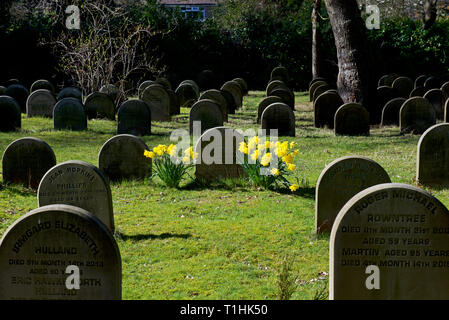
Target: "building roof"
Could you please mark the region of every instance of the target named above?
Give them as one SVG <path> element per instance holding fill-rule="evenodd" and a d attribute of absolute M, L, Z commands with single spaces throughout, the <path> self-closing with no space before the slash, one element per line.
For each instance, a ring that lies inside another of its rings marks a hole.
<path fill-rule="evenodd" d="M 166 5 L 216 5 L 221 1 L 219 0 L 160 0 L 160 3 Z"/>

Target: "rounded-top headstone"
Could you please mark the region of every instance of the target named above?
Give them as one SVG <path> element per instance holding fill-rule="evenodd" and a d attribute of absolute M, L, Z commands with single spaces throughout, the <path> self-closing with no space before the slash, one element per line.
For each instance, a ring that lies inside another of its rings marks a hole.
<path fill-rule="evenodd" d="M 271 80 L 283 80 L 286 84 L 289 80 L 289 74 L 288 70 L 285 67 L 281 66 L 277 66 L 279 67 L 275 67 L 272 71 L 270 77 Z"/>
<path fill-rule="evenodd" d="M 423 87 L 424 87 L 425 81 L 426 81 L 428 77 L 425 75 L 422 75 L 418 76 L 415 80 L 414 84 L 414 88 Z"/>
<path fill-rule="evenodd" d="M 318 97 L 322 94 L 332 89 L 332 87 L 328 85 L 322 85 L 315 89 L 312 99 L 313 102 L 315 102 Z"/>
<path fill-rule="evenodd" d="M 400 75 L 396 73 L 391 74 L 385 75 L 380 78 L 378 82 L 378 87 L 385 86 L 389 86 L 391 87 L 393 83 L 396 79 L 400 77 Z"/>
<path fill-rule="evenodd" d="M 326 127 L 330 129 L 334 129 L 334 119 L 336 111 L 341 107 L 344 103 L 338 93 L 328 91 L 318 96 L 314 103 L 314 123 L 315 127 L 320 128 L 324 128 Z"/>
<path fill-rule="evenodd" d="M 112 198 L 108 179 L 105 176 L 98 168 L 89 163 L 82 161 L 73 160 L 64 162 L 53 167 L 45 174 L 40 183 L 38 190 L 38 203 L 39 207 L 54 204 L 64 204 L 76 206 L 86 210 L 90 212 L 96 216 L 107 226 L 109 230 L 114 231 L 114 222 Z"/>
<path fill-rule="evenodd" d="M 157 83 L 163 86 L 166 90 L 171 89 L 172 89 L 172 88 L 171 84 L 169 80 L 165 78 L 158 78 L 154 81 Z"/>
<path fill-rule="evenodd" d="M 171 117 L 170 116 L 170 98 L 167 92 L 163 86 L 156 84 L 154 84 L 149 86 L 143 91 L 142 96 L 142 100 L 147 103 L 150 108 L 151 112 L 151 121 L 170 121 Z"/>
<path fill-rule="evenodd" d="M 271 92 L 276 89 L 279 88 L 288 88 L 285 83 L 281 80 L 274 80 L 269 82 L 266 88 L 266 97 L 271 96 Z"/>
<path fill-rule="evenodd" d="M 287 104 L 293 111 L 295 107 L 295 98 L 294 94 L 290 89 L 286 88 L 281 88 L 279 87 L 275 89 L 271 92 L 272 97 L 273 96 L 277 96 L 281 98 L 285 104 Z"/>
<path fill-rule="evenodd" d="M 5 149 L 2 160 L 3 180 L 6 183 L 20 184 L 33 189 L 37 189 L 41 180 L 47 171 L 55 165 L 56 165 L 56 157 L 52 149 L 47 143 L 40 139 L 31 137 L 26 137 L 14 141 Z"/>
<path fill-rule="evenodd" d="M 87 116 L 83 105 L 79 99 L 73 98 L 65 98 L 57 102 L 53 110 L 53 121 L 55 130 L 67 130 L 78 131 L 87 130 Z"/>
<path fill-rule="evenodd" d="M 334 129 L 335 135 L 347 135 L 351 136 L 364 135 L 370 135 L 370 129 L 369 114 L 367 110 L 361 105 L 356 103 L 348 103 L 343 105 L 336 111 L 334 119 Z"/>
<path fill-rule="evenodd" d="M 0 132 L 5 132 L 14 131 L 21 128 L 21 111 L 20 106 L 15 99 L 9 96 L 3 95 L 0 98 L 0 115 L 1 113 L 0 122 Z"/>
<path fill-rule="evenodd" d="M 243 98 L 243 94 L 241 89 L 238 83 L 234 81 L 229 81 L 225 83 L 224 83 L 222 87 L 221 88 L 222 91 L 226 91 L 232 94 L 233 97 L 238 110 L 241 106 L 242 108 Z"/>
<path fill-rule="evenodd" d="M 8 86 L 5 92 L 5 95 L 9 96 L 15 99 L 18 103 L 21 109 L 21 113 L 26 113 L 26 102 L 28 98 L 29 94 L 29 91 L 23 85 L 19 84 L 15 84 Z"/>
<path fill-rule="evenodd" d="M 240 86 L 242 90 L 243 95 L 247 95 L 248 93 L 248 85 L 246 81 L 242 78 L 236 78 L 232 80 L 236 82 L 237 82 Z"/>
<path fill-rule="evenodd" d="M 55 94 L 55 88 L 51 82 L 47 80 L 43 79 L 41 79 L 36 81 L 31 85 L 30 92 L 31 93 L 37 90 L 41 89 L 45 89 L 49 91 L 53 94 Z"/>
<path fill-rule="evenodd" d="M 444 95 L 444 96 L 446 100 L 449 99 L 449 82 L 446 82 L 442 85 L 441 90 L 443 91 Z"/>
<path fill-rule="evenodd" d="M 74 98 L 80 100 L 82 103 L 83 99 L 83 95 L 81 91 L 77 88 L 73 87 L 64 87 L 59 93 L 57 97 L 58 102 L 59 101 L 65 98 Z"/>
<path fill-rule="evenodd" d="M 2 86 L 0 86 L 0 96 L 5 95 L 6 89 L 6 87 Z"/>
<path fill-rule="evenodd" d="M 179 115 L 180 113 L 180 106 L 179 99 L 174 90 L 170 89 L 167 89 L 166 91 L 169 97 L 169 103 L 170 115 Z"/>
<path fill-rule="evenodd" d="M 263 130 L 267 130 L 266 134 L 270 136 L 270 130 L 278 129 L 278 136 L 288 136 L 295 137 L 295 116 L 292 109 L 284 103 L 273 103 L 266 108 L 263 112 L 261 116 L 261 127 Z"/>
<path fill-rule="evenodd" d="M 407 98 L 411 95 L 410 94 L 414 88 L 414 83 L 410 78 L 406 77 L 399 77 L 393 82 L 392 86 L 398 93 L 399 97 L 406 98 Z"/>
<path fill-rule="evenodd" d="M 20 80 L 15 78 L 7 80 L 5 84 L 6 86 L 7 87 L 11 85 L 17 84 L 21 84 Z"/>
<path fill-rule="evenodd" d="M 115 104 L 120 94 L 120 91 L 118 87 L 113 84 L 106 84 L 108 85 L 104 85 L 100 88 L 100 92 L 108 95 L 114 103 Z"/>
<path fill-rule="evenodd" d="M 197 83 L 193 80 L 184 80 L 178 85 L 180 86 L 185 84 L 189 84 L 190 85 L 195 89 L 196 93 L 197 96 L 199 97 L 201 91 Z"/>
<path fill-rule="evenodd" d="M 430 89 L 424 96 L 424 98 L 428 100 L 431 103 L 435 110 L 437 119 L 443 120 L 444 116 L 444 105 L 446 101 L 444 93 L 441 89 Z"/>
<path fill-rule="evenodd" d="M 406 99 L 402 98 L 395 98 L 386 103 L 382 111 L 382 115 L 381 126 L 399 126 L 399 120 L 400 110 Z"/>
<path fill-rule="evenodd" d="M 222 111 L 217 103 L 213 100 L 207 99 L 203 99 L 205 100 L 200 100 L 194 104 L 190 110 L 189 117 L 189 128 L 190 134 L 202 134 L 209 129 L 223 126 L 223 118 Z M 195 127 L 199 121 L 201 124 L 201 130 L 195 129 Z"/>
<path fill-rule="evenodd" d="M 148 105 L 144 101 L 138 100 L 128 100 L 123 103 L 120 107 L 118 111 L 117 118 L 117 134 L 131 134 L 137 136 L 143 136 L 151 134 L 151 111 Z"/>
<path fill-rule="evenodd" d="M 377 88 L 376 93 L 377 91 L 377 103 L 381 111 L 385 105 L 388 101 L 390 101 L 395 98 L 399 97 L 397 90 L 391 87 L 387 86 L 382 86 Z"/>
<path fill-rule="evenodd" d="M 27 108 L 26 112 L 28 117 L 39 116 L 52 118 L 53 114 L 53 109 L 56 103 L 56 99 L 51 91 L 44 89 L 37 89 L 31 93 L 27 100 Z"/>
<path fill-rule="evenodd" d="M 440 78 L 433 76 L 431 76 L 427 78 L 424 84 L 424 88 L 425 87 L 427 91 L 433 89 L 440 88 L 441 84 L 441 82 Z"/>
<path fill-rule="evenodd" d="M 378 163 L 366 157 L 352 156 L 347 156 L 335 160 L 331 163 L 322 171 L 317 183 L 316 192 L 315 219 L 315 230 L 317 233 L 330 232 L 335 219 L 343 206 L 355 195 L 366 188 L 379 184 L 391 182 L 388 174 Z"/>
<path fill-rule="evenodd" d="M 199 96 L 199 92 L 195 87 L 194 85 L 188 82 L 184 82 L 179 85 L 175 91 L 179 99 L 180 105 L 181 107 L 185 108 L 189 108 L 198 100 Z"/>
<path fill-rule="evenodd" d="M 143 151 L 148 150 L 148 146 L 139 138 L 133 135 L 125 134 L 121 135 L 117 135 L 108 140 L 102 147 L 100 151 L 98 160 L 99 168 L 111 181 L 132 180 L 138 179 L 142 180 L 151 176 L 151 159 L 146 158 Z"/>
<path fill-rule="evenodd" d="M 86 99 L 84 103 L 88 119 L 101 119 L 103 118 L 111 120 L 115 120 L 115 106 L 114 102 L 109 95 L 105 93 L 97 92 L 92 92 Z"/>
<path fill-rule="evenodd" d="M 310 87 L 309 88 L 309 101 L 313 101 L 313 97 L 315 90 L 319 87 L 323 85 L 328 85 L 328 83 L 324 81 L 315 81 L 317 82 L 312 83 Z"/>
<path fill-rule="evenodd" d="M 202 93 L 200 97 L 200 100 L 209 99 L 214 101 L 219 105 L 222 112 L 224 122 L 227 122 L 228 120 L 227 106 L 227 102 L 223 95 L 219 90 L 215 89 L 211 89 Z"/>
<path fill-rule="evenodd" d="M 151 80 L 146 80 L 139 85 L 138 92 L 139 99 L 143 98 L 142 97 L 143 92 L 147 87 L 151 85 L 156 84 L 156 82 Z"/>
<path fill-rule="evenodd" d="M 402 106 L 400 110 L 400 125 L 401 133 L 408 133 L 421 134 L 434 124 L 436 124 L 436 113 L 434 108 L 430 102 L 427 99 L 419 97 L 414 97 L 408 99 Z"/>
<path fill-rule="evenodd" d="M 78 207 L 56 204 L 35 209 L 18 219 L 7 229 L 0 242 L 0 300 L 120 300 L 122 296 L 122 269 L 120 251 L 112 235 L 102 223 L 91 213 Z M 74 266 L 78 267 L 80 277 L 79 282 L 79 288 L 68 288 L 66 282 L 73 284 L 68 278 L 73 272 L 68 266 Z"/>
<path fill-rule="evenodd" d="M 265 109 L 270 105 L 274 103 L 282 103 L 283 101 L 280 97 L 276 96 L 269 96 L 265 98 L 259 103 L 257 117 L 257 123 L 260 124 L 262 114 Z"/>
<path fill-rule="evenodd" d="M 230 114 L 235 114 L 235 112 L 237 108 L 233 95 L 229 92 L 224 90 L 219 90 L 225 99 L 227 103 L 227 113 Z"/>
<path fill-rule="evenodd" d="M 449 229 L 449 212 L 440 201 L 428 193 L 418 188 L 404 184 L 389 183 L 374 186 L 364 190 L 349 200 L 341 210 L 335 220 L 330 237 L 329 299 L 362 300 L 404 300 L 427 299 L 449 299 L 449 273 L 447 258 L 449 247 L 448 237 Z M 371 270 L 366 269 L 371 266 Z"/>
<path fill-rule="evenodd" d="M 309 82 L 309 87 L 308 85 L 309 89 L 315 82 L 322 81 L 327 83 L 327 79 L 322 77 L 318 77 L 313 79 Z"/>
<path fill-rule="evenodd" d="M 414 97 L 423 97 L 427 91 L 424 87 L 418 87 L 414 88 L 410 94 L 409 98 Z"/>

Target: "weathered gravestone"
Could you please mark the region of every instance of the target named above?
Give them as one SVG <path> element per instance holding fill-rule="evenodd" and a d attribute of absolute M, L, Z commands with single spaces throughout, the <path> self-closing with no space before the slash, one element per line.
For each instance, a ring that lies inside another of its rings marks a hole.
<path fill-rule="evenodd" d="M 29 95 L 29 92 L 23 85 L 19 84 L 15 84 L 8 86 L 5 92 L 5 95 L 9 96 L 15 99 L 19 105 L 22 113 L 26 113 L 26 102 Z"/>
<path fill-rule="evenodd" d="M 138 92 L 139 99 L 142 99 L 142 95 L 144 90 L 149 86 L 154 84 L 158 84 L 156 82 L 151 80 L 148 80 L 143 82 L 139 85 Z"/>
<path fill-rule="evenodd" d="M 119 94 L 120 96 L 120 91 L 118 87 L 113 84 L 109 84 L 102 86 L 100 89 L 100 93 L 103 93 L 108 95 L 114 103 L 114 107 L 115 106 L 118 100 Z"/>
<path fill-rule="evenodd" d="M 425 75 L 422 75 L 418 76 L 415 80 L 414 84 L 414 88 L 423 87 L 424 87 L 425 82 L 428 77 Z"/>
<path fill-rule="evenodd" d="M 177 95 L 179 100 L 180 106 L 185 108 L 189 108 L 198 100 L 199 96 L 199 92 L 195 86 L 190 82 L 184 82 L 179 85 L 175 91 Z"/>
<path fill-rule="evenodd" d="M 444 116 L 444 105 L 446 101 L 443 91 L 440 89 L 430 89 L 424 96 L 424 98 L 428 100 L 431 103 L 435 110 L 437 119 L 443 120 Z"/>
<path fill-rule="evenodd" d="M 222 87 L 221 88 L 222 91 L 226 91 L 230 93 L 232 96 L 234 100 L 235 104 L 237 108 L 238 109 L 242 107 L 243 97 L 243 93 L 238 83 L 234 81 L 229 81 L 225 83 L 224 83 Z"/>
<path fill-rule="evenodd" d="M 364 135 L 370 135 L 370 129 L 369 114 L 367 110 L 361 105 L 356 103 L 348 103 L 343 105 L 336 111 L 334 119 L 334 129 L 335 135 L 347 135 L 351 136 Z"/>
<path fill-rule="evenodd" d="M 440 88 L 441 84 L 441 82 L 440 78 L 433 76 L 429 76 L 424 83 L 424 86 L 427 91 L 433 89 Z"/>
<path fill-rule="evenodd" d="M 448 236 L 449 232 L 449 212 L 441 202 L 428 193 L 418 188 L 402 184 L 383 184 L 368 188 L 354 196 L 341 210 L 334 223 L 330 238 L 330 252 L 329 287 L 330 299 L 390 300 L 439 299 L 449 300 L 449 271 L 447 257 L 449 250 Z M 376 266 L 372 269 L 366 267 Z"/>
<path fill-rule="evenodd" d="M 220 92 L 223 96 L 225 99 L 227 103 L 227 114 L 235 114 L 236 108 L 237 110 L 237 104 L 236 106 L 234 98 L 230 92 L 224 90 L 220 90 Z"/>
<path fill-rule="evenodd" d="M 278 129 L 278 136 L 288 136 L 295 137 L 295 116 L 292 109 L 284 103 L 273 103 L 266 108 L 263 112 L 261 118 L 261 128 L 267 130 L 267 132 L 274 129 Z"/>
<path fill-rule="evenodd" d="M 240 160 L 240 154 L 238 150 L 240 143 L 244 141 L 244 137 L 236 131 L 230 128 L 222 127 L 218 127 L 206 131 L 199 139 L 195 147 L 195 152 L 198 153 L 198 157 L 195 161 L 195 175 L 197 179 L 211 181 L 227 178 L 239 178 L 247 176 L 240 164 L 244 162 Z"/>
<path fill-rule="evenodd" d="M 9 96 L 4 95 L 0 97 L 0 132 L 5 132 L 14 131 L 21 128 L 21 111 L 20 106 L 15 99 Z"/>
<path fill-rule="evenodd" d="M 436 113 L 434 108 L 427 99 L 419 97 L 414 97 L 408 99 L 402 106 L 400 110 L 400 125 L 401 133 L 406 133 L 421 134 L 431 126 L 436 123 Z"/>
<path fill-rule="evenodd" d="M 319 77 L 312 79 L 309 83 L 309 87 L 308 85 L 309 89 L 315 82 L 322 81 L 328 83 L 326 78 L 320 77 Z"/>
<path fill-rule="evenodd" d="M 218 104 L 221 110 L 224 122 L 228 122 L 227 103 L 226 99 L 224 97 L 220 91 L 216 89 L 211 89 L 202 93 L 199 100 L 203 100 L 207 99 L 212 100 Z"/>
<path fill-rule="evenodd" d="M 169 107 L 170 115 L 179 115 L 180 113 L 180 106 L 179 99 L 175 92 L 171 89 L 167 89 L 166 91 L 169 97 Z"/>
<path fill-rule="evenodd" d="M 120 251 L 112 235 L 103 224 L 92 213 L 77 207 L 56 204 L 39 208 L 28 213 L 14 222 L 5 233 L 0 243 L 0 300 L 120 300 L 122 296 L 122 271 Z M 79 288 L 72 287 L 76 282 L 72 279 L 74 273 L 69 266 L 77 266 L 79 271 Z"/>
<path fill-rule="evenodd" d="M 406 99 L 402 98 L 395 98 L 386 103 L 384 109 L 383 107 L 382 115 L 381 126 L 399 126 L 399 118 L 400 110 L 403 104 L 405 103 Z"/>
<path fill-rule="evenodd" d="M 14 141 L 5 149 L 2 160 L 3 180 L 6 183 L 22 184 L 27 187 L 37 189 L 42 178 L 49 169 L 56 165 L 56 157 L 51 147 L 41 139 L 30 137 L 26 137 Z"/>
<path fill-rule="evenodd" d="M 7 80 L 5 84 L 7 88 L 8 87 L 11 85 L 17 84 L 21 84 L 20 80 L 15 78 Z"/>
<path fill-rule="evenodd" d="M 426 185 L 449 185 L 449 123 L 441 123 L 433 126 L 426 130 L 419 140 L 417 150 L 417 173 L 416 178 L 419 183 Z"/>
<path fill-rule="evenodd" d="M 151 111 L 148 105 L 144 101 L 138 100 L 128 100 L 121 105 L 118 111 L 117 118 L 117 134 L 131 134 L 137 136 L 143 136 L 151 134 Z"/>
<path fill-rule="evenodd" d="M 52 204 L 64 204 L 76 206 L 86 210 L 98 217 L 111 231 L 114 231 L 114 223 L 113 208 L 111 192 L 108 180 L 98 168 L 86 162 L 80 161 L 67 161 L 53 167 L 45 174 L 40 183 L 38 191 L 38 203 L 40 207 Z"/>
<path fill-rule="evenodd" d="M 295 97 L 293 93 L 290 89 L 286 88 L 279 88 L 279 87 L 275 89 L 271 92 L 272 97 L 273 96 L 277 96 L 281 98 L 285 104 L 289 106 L 293 111 L 295 107 Z M 316 91 L 319 89 L 317 88 L 318 89 L 314 91 Z"/>
<path fill-rule="evenodd" d="M 80 100 L 82 103 L 83 99 L 83 95 L 81 91 L 77 88 L 73 87 L 64 87 L 59 93 L 57 97 L 58 102 L 59 101 L 65 98 L 74 98 Z"/>
<path fill-rule="evenodd" d="M 105 93 L 97 92 L 92 92 L 86 99 L 84 103 L 88 119 L 101 119 L 103 118 L 111 120 L 115 120 L 115 104 L 111 97 Z"/>
<path fill-rule="evenodd" d="M 444 94 L 445 100 L 449 99 L 449 82 L 446 82 L 442 85 L 441 90 L 442 90 Z"/>
<path fill-rule="evenodd" d="M 332 87 L 328 85 L 322 85 L 315 89 L 312 100 L 314 103 L 318 97 L 322 94 L 332 89 Z"/>
<path fill-rule="evenodd" d="M 55 130 L 66 130 L 78 131 L 87 130 L 87 116 L 83 105 L 79 99 L 73 98 L 65 98 L 57 102 L 53 110 L 53 122 Z"/>
<path fill-rule="evenodd" d="M 312 83 L 310 87 L 309 88 L 309 101 L 313 101 L 313 98 L 315 90 L 319 87 L 323 85 L 328 85 L 328 83 L 324 81 L 317 81 L 313 83 Z"/>
<path fill-rule="evenodd" d="M 398 77 L 392 84 L 392 88 L 396 90 L 398 92 L 398 96 L 403 98 L 407 98 L 411 95 L 410 94 L 414 88 L 414 83 L 410 78 L 406 77 Z"/>
<path fill-rule="evenodd" d="M 142 100 L 147 103 L 151 111 L 151 121 L 161 121 L 163 122 L 171 120 L 170 111 L 170 98 L 167 92 L 163 86 L 156 84 L 154 84 L 149 86 L 143 91 L 142 96 Z"/>
<path fill-rule="evenodd" d="M 223 118 L 222 111 L 219 105 L 214 100 L 204 99 L 205 100 L 200 100 L 195 103 L 190 110 L 189 117 L 189 131 L 191 135 L 199 133 L 199 134 L 203 134 L 207 130 L 212 128 L 219 127 L 223 126 Z M 200 131 L 194 127 L 201 124 Z"/>
<path fill-rule="evenodd" d="M 283 101 L 280 97 L 276 96 L 269 96 L 265 98 L 260 102 L 258 107 L 257 122 L 259 125 L 261 122 L 261 117 L 264 110 L 270 105 L 274 103 L 282 103 Z"/>
<path fill-rule="evenodd" d="M 167 90 L 172 89 L 172 88 L 171 84 L 169 80 L 165 78 L 157 78 L 155 81 L 156 83 L 161 85 Z"/>
<path fill-rule="evenodd" d="M 409 98 L 416 97 L 423 97 L 427 91 L 424 87 L 418 87 L 414 88 L 410 94 Z"/>
<path fill-rule="evenodd" d="M 53 93 L 46 89 L 37 89 L 31 93 L 27 100 L 26 107 L 26 112 L 28 117 L 39 116 L 52 118 L 53 114 L 53 109 L 56 103 L 56 99 L 53 94 Z"/>
<path fill-rule="evenodd" d="M 372 160 L 365 157 L 353 156 L 347 156 L 335 160 L 331 163 L 322 171 L 317 183 L 316 192 L 315 219 L 315 229 L 316 233 L 330 232 L 335 219 L 343 206 L 355 195 L 366 188 L 379 184 L 391 182 L 388 174 L 379 164 Z"/>
<path fill-rule="evenodd" d="M 151 159 L 146 158 L 143 151 L 148 150 L 148 146 L 140 139 L 133 135 L 123 134 L 121 135 L 117 135 L 108 140 L 102 147 L 100 151 L 98 160 L 99 168 L 111 181 L 115 181 L 139 179 L 143 180 L 145 178 L 151 176 Z"/>
<path fill-rule="evenodd" d="M 326 92 L 317 97 L 314 103 L 314 123 L 315 127 L 320 128 L 326 127 L 330 129 L 334 129 L 334 119 L 336 111 L 341 107 L 344 103 L 338 93 L 334 92 Z"/>
<path fill-rule="evenodd" d="M 384 86 L 388 86 L 391 87 L 393 83 L 396 79 L 400 77 L 400 75 L 396 73 L 392 73 L 394 74 L 385 75 L 380 78 L 378 82 L 378 87 Z"/>
<path fill-rule="evenodd" d="M 196 96 L 199 97 L 200 93 L 200 89 L 198 85 L 195 81 L 191 80 L 186 80 L 182 81 L 179 85 L 180 86 L 186 84 L 187 84 L 191 85 L 194 89 L 196 93 Z"/>
<path fill-rule="evenodd" d="M 53 94 L 55 94 L 55 88 L 52 83 L 47 80 L 42 79 L 36 81 L 32 84 L 30 89 L 30 93 L 32 93 L 37 90 L 44 89 L 48 90 L 49 91 Z"/>
<path fill-rule="evenodd" d="M 266 88 L 266 97 L 271 96 L 271 92 L 274 90 L 278 88 L 284 88 L 284 89 L 288 88 L 284 82 L 280 80 L 274 80 L 269 82 Z"/>
<path fill-rule="evenodd" d="M 278 66 L 273 69 L 270 76 L 270 80 L 281 80 L 286 83 L 289 81 L 289 75 L 288 70 L 284 67 L 282 66 Z"/>
<path fill-rule="evenodd" d="M 246 82 L 243 78 L 236 78 L 231 81 L 233 81 L 237 82 L 241 88 L 242 90 L 242 92 L 244 96 L 248 94 L 249 90 L 248 92 L 248 86 Z"/>

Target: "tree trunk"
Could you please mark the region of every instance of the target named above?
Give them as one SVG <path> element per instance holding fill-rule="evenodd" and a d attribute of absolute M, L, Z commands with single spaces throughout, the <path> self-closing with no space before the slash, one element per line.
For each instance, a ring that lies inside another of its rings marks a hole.
<path fill-rule="evenodd" d="M 321 77 L 322 64 L 321 49 L 322 37 L 319 24 L 320 18 L 321 4 L 321 0 L 314 0 L 314 8 L 312 14 L 312 71 L 312 75 L 313 79 Z"/>
<path fill-rule="evenodd" d="M 423 27 L 426 31 L 428 29 L 433 25 L 436 20 L 437 14 L 437 0 L 426 0 L 424 4 L 424 8 Z"/>

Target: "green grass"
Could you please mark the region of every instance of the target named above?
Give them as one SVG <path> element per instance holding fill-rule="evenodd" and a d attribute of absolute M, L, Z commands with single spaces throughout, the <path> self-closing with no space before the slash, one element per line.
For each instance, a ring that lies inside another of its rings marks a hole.
<path fill-rule="evenodd" d="M 316 182 L 323 168 L 336 158 L 349 155 L 366 156 L 376 161 L 386 169 L 393 182 L 412 184 L 415 177 L 417 136 L 399 134 L 399 128 L 372 128 L 370 137 L 335 137 L 332 131 L 313 128 L 313 112 L 306 93 L 297 93 L 296 98 L 296 137 L 284 139 L 297 142 L 301 154 L 296 158 L 297 171 L 290 179 L 307 181 L 295 195 L 285 192 L 280 193 L 259 190 L 244 181 L 225 181 L 208 186 L 184 181 L 179 190 L 166 188 L 159 180 L 111 184 L 115 217 L 116 237 L 121 253 L 123 265 L 123 299 L 278 299 L 278 276 L 287 255 L 291 264 L 293 278 L 298 277 L 292 299 L 313 299 L 327 282 L 329 241 L 328 236 L 315 236 L 314 231 L 314 195 Z M 14 133 L 0 133 L 0 151 L 17 138 L 29 136 L 41 138 L 54 149 L 58 163 L 69 160 L 83 160 L 98 166 L 98 154 L 103 143 L 116 133 L 116 123 L 111 121 L 90 120 L 86 132 L 56 132 L 52 130 L 52 120 L 23 117 L 22 131 Z M 0 236 L 20 216 L 37 207 L 36 192 L 17 186 L 8 186 L 0 190 Z M 244 129 L 260 127 L 255 122 L 258 104 L 265 93 L 252 91 L 244 100 L 244 107 L 234 115 L 230 115 L 227 126 Z M 151 147 L 161 143 L 168 144 L 171 130 L 179 128 L 188 129 L 188 110 L 184 109 L 171 123 L 152 123 L 152 135 L 142 138 Z M 449 206 L 449 193 L 447 189 L 429 190 L 445 204 Z"/>

